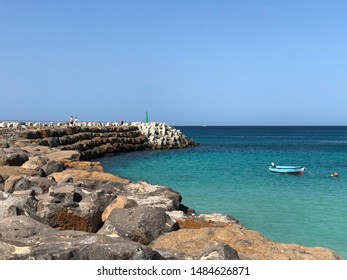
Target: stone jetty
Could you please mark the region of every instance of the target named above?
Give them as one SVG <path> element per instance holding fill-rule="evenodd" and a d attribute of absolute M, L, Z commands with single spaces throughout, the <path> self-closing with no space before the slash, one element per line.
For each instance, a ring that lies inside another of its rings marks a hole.
<path fill-rule="evenodd" d="M 337 253 L 329 249 L 320 247 L 310 248 L 294 244 L 283 244 L 271 241 L 257 232 L 244 227 L 240 222 L 230 216 L 218 214 L 198 214 L 187 206 L 183 205 L 181 195 L 170 187 L 154 185 L 143 181 L 135 182 L 105 172 L 101 164 L 91 160 L 105 155 L 152 149 L 173 149 L 195 147 L 194 141 L 189 139 L 178 130 L 163 123 L 135 123 L 120 125 L 113 123 L 80 123 L 75 126 L 70 126 L 65 123 L 0 122 L 0 259 L 12 260 L 31 259 L 53 259 L 105 260 L 112 259 L 132 260 L 186 259 L 195 260 L 254 259 L 336 260 L 341 258 Z"/>

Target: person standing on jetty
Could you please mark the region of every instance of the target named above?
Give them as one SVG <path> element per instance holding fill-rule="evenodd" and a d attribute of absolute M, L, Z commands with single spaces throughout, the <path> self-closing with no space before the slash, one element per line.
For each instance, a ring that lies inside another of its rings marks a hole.
<path fill-rule="evenodd" d="M 74 122 L 74 118 L 72 115 L 70 118 L 69 124 L 72 126 Z"/>
<path fill-rule="evenodd" d="M 77 115 L 76 117 L 75 115 L 74 121 L 74 125 L 77 125 L 78 121 Z"/>

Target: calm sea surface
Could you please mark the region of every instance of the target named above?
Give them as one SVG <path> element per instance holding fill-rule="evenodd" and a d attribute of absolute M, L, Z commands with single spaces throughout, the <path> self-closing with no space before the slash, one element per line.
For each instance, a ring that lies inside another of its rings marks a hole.
<path fill-rule="evenodd" d="M 183 204 L 195 209 L 197 213 L 221 213 L 230 215 L 238 219 L 244 226 L 258 231 L 272 240 L 284 243 L 296 243 L 306 246 L 321 246 L 330 248 L 338 252 L 345 260 L 347 257 L 347 127 L 175 127 L 202 145 L 194 148 L 166 151 L 150 151 L 121 154 L 111 157 L 105 157 L 100 160 L 108 172 L 131 179 L 132 181 L 145 180 L 153 184 L 169 186 L 182 194 Z M 271 162 L 281 165 L 304 165 L 307 169 L 303 175 L 282 175 L 269 172 L 267 168 Z M 340 176 L 336 178 L 329 176 L 334 172 L 338 172 Z"/>

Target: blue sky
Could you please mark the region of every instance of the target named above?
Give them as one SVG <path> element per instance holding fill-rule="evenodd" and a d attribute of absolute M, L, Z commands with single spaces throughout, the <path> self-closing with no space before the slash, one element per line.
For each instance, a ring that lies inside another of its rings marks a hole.
<path fill-rule="evenodd" d="M 347 1 L 298 1 L 244 0 L 214 1 L 194 0 L 90 1 L 0 0 L 0 95 L 1 101 L 0 120 L 45 120 L 49 121 L 68 120 L 71 115 L 77 115 L 79 120 L 112 121 L 145 121 L 145 111 L 149 112 L 150 121 L 158 121 L 176 125 L 347 125 Z"/>

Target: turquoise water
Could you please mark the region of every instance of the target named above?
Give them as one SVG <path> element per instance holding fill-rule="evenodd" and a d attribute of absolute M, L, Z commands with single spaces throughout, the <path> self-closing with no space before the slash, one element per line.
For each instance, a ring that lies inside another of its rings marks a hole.
<path fill-rule="evenodd" d="M 121 154 L 100 159 L 107 171 L 131 179 L 132 181 L 145 180 L 155 184 L 169 186 L 182 194 L 183 198 L 182 203 L 200 213 L 212 213 L 216 212 L 230 215 L 238 219 L 244 226 L 258 231 L 272 240 L 285 243 L 295 243 L 307 246 L 321 246 L 330 248 L 338 252 L 343 258 L 347 259 L 347 178 L 347 127 L 177 127 L 188 137 L 192 137 L 202 145 L 194 148 L 166 151 L 147 151 Z M 281 165 L 304 165 L 307 169 L 303 175 L 283 175 L 269 172 L 267 168 L 271 162 Z M 336 171 L 340 176 L 335 178 L 329 175 Z"/>

